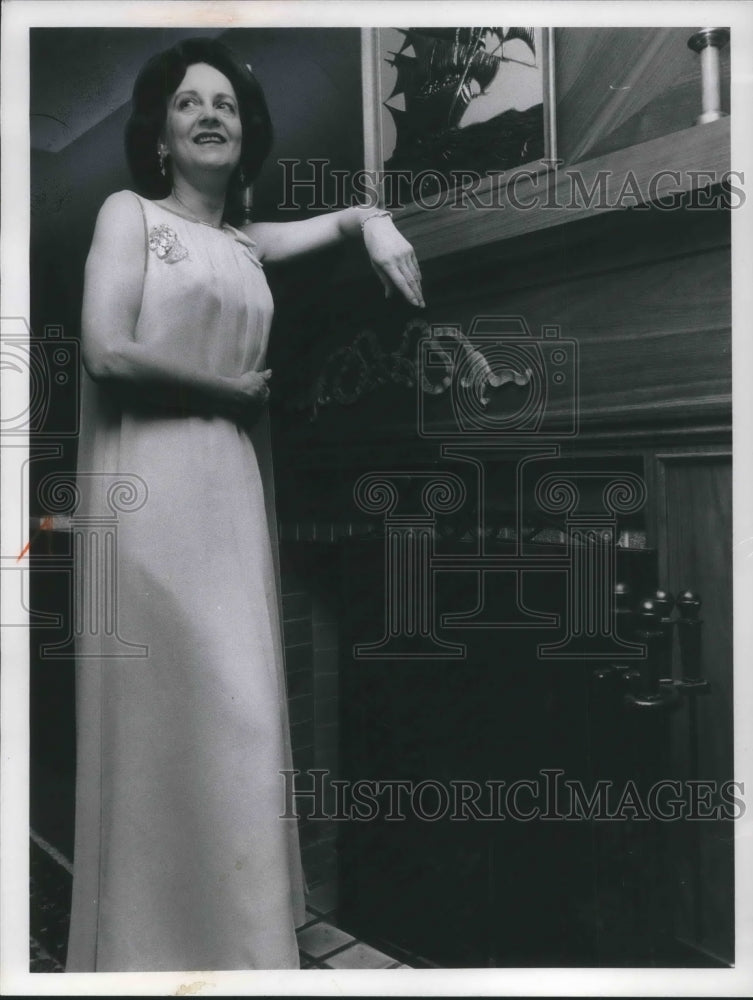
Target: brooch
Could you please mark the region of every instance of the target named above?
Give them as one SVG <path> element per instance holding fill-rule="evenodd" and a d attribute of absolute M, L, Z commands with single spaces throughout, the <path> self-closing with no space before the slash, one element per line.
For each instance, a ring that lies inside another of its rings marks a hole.
<path fill-rule="evenodd" d="M 158 258 L 163 260 L 167 263 L 175 263 L 188 257 L 188 250 L 181 244 L 175 231 L 166 224 L 160 224 L 150 229 L 148 244 L 150 250 L 155 252 Z"/>

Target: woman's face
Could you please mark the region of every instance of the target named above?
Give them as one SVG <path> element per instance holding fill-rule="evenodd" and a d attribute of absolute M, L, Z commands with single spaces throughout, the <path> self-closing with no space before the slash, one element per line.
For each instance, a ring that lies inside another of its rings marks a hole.
<path fill-rule="evenodd" d="M 238 102 L 232 83 L 220 72 L 204 62 L 190 65 L 175 93 L 168 99 L 164 138 L 168 153 L 172 158 L 173 177 L 180 176 L 190 179 L 198 179 L 208 171 L 217 172 L 226 180 L 240 160 L 242 131 Z"/>

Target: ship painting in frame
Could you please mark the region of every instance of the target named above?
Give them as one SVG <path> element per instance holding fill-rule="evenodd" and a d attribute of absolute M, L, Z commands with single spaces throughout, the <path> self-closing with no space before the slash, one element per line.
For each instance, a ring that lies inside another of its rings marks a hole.
<path fill-rule="evenodd" d="M 516 169 L 545 170 L 557 159 L 554 114 L 553 29 L 533 27 L 420 27 L 362 29 L 362 56 L 364 91 L 365 168 L 379 177 L 382 199 L 393 200 L 398 189 L 400 202 L 427 200 L 443 191 L 472 184 L 475 177 L 488 178 L 477 186 L 480 191 L 494 184 L 493 177 Z M 384 179 L 392 175 L 388 189 Z"/>

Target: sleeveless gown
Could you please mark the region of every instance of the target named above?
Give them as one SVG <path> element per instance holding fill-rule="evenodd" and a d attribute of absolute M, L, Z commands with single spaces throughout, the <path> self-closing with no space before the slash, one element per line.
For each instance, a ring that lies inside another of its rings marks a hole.
<path fill-rule="evenodd" d="M 279 583 L 268 423 L 265 416 L 249 433 L 223 417 L 119 409 L 104 386 L 84 376 L 77 484 L 80 500 L 74 521 L 79 528 L 75 585 L 77 738 L 76 828 L 72 911 L 67 971 L 146 971 L 298 968 L 295 927 L 304 921 L 303 881 L 296 821 L 282 817 L 286 803 L 284 770 L 292 768 L 279 613 Z M 191 362 L 199 369 L 229 376 L 264 367 L 273 302 L 252 241 L 229 225 L 219 229 L 187 219 L 129 192 L 140 204 L 144 221 L 145 257 L 143 297 L 134 339 L 151 344 L 165 358 Z"/>

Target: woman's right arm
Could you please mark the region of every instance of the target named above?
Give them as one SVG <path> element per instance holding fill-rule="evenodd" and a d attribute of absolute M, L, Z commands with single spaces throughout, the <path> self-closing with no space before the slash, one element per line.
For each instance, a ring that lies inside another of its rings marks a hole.
<path fill-rule="evenodd" d="M 213 374 L 180 362 L 162 358 L 148 346 L 134 339 L 143 290 L 145 254 L 143 219 L 137 201 L 131 193 L 124 191 L 108 197 L 98 215 L 93 241 L 86 263 L 82 320 L 82 355 L 85 368 L 92 379 L 113 389 L 125 406 L 150 406 L 183 412 L 218 413 L 241 420 L 267 399 L 269 372 L 248 372 L 238 378 Z"/>

